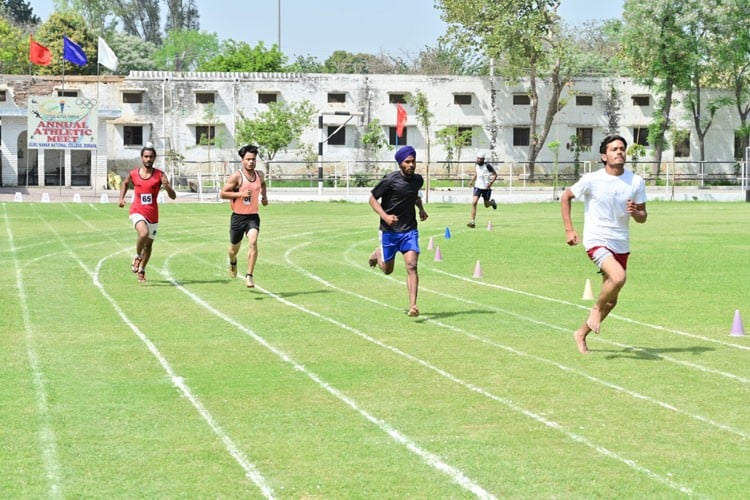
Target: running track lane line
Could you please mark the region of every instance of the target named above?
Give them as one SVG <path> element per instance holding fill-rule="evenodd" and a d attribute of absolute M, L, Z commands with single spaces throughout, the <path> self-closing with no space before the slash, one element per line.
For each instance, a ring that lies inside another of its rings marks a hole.
<path fill-rule="evenodd" d="M 9 248 L 16 274 L 16 283 L 23 322 L 26 350 L 32 372 L 32 379 L 36 400 L 37 410 L 40 416 L 41 424 L 39 432 L 41 452 L 50 490 L 50 498 L 63 498 L 61 482 L 61 475 L 55 433 L 51 425 L 45 383 L 38 356 L 34 347 L 34 335 L 30 320 L 26 291 L 23 282 L 23 276 L 18 260 L 13 235 L 4 202 L 3 205 L 3 213 L 8 239 Z"/>
<path fill-rule="evenodd" d="M 112 256 L 128 251 L 124 249 L 109 256 L 104 257 L 98 262 L 94 272 L 92 273 L 48 222 L 47 225 L 71 256 L 87 274 L 91 277 L 92 281 L 102 295 L 111 305 L 123 321 L 135 333 L 157 360 L 167 374 L 174 387 L 188 399 L 199 414 L 220 439 L 229 453 L 243 469 L 247 478 L 253 482 L 261 491 L 264 497 L 270 499 L 274 499 L 274 492 L 263 476 L 257 469 L 245 456 L 239 448 L 223 430 L 210 413 L 204 406 L 181 377 L 176 374 L 167 360 L 150 340 L 127 316 L 114 299 L 108 294 L 99 280 L 99 274 L 102 264 Z"/>
<path fill-rule="evenodd" d="M 331 395 L 344 403 L 397 442 L 421 458 L 430 466 L 447 475 L 452 481 L 479 498 L 487 499 L 497 498 L 467 476 L 461 471 L 442 461 L 440 457 L 420 447 L 413 441 L 383 420 L 375 417 L 360 407 L 357 402 L 329 384 L 319 376 L 296 361 L 283 351 L 272 345 L 262 337 L 249 328 L 220 311 L 192 292 L 183 287 L 170 273 L 165 262 L 165 269 L 160 272 L 178 289 L 193 300 L 197 304 L 242 332 L 273 353 L 283 361 L 291 365 L 295 371 L 302 373 Z M 284 299 L 256 285 L 256 289 L 282 302 L 287 303 Z M 293 307 L 300 308 L 288 302 Z"/>

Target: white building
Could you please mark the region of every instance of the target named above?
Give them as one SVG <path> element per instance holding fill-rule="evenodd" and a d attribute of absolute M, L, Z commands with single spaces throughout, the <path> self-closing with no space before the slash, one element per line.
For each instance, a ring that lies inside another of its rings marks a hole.
<path fill-rule="evenodd" d="M 493 119 L 490 77 L 263 73 L 196 73 L 132 72 L 126 77 L 67 76 L 64 82 L 59 78 L 5 75 L 0 80 L 0 182 L 2 186 L 45 185 L 86 186 L 105 184 L 108 171 L 121 173 L 139 164 L 140 149 L 149 141 L 155 145 L 164 169 L 171 160 L 200 169 L 218 162 L 224 168 L 238 160 L 234 141 L 235 123 L 240 115 L 250 118 L 267 109 L 270 102 L 296 103 L 307 99 L 318 109 L 322 129 L 315 123 L 286 151 L 274 158 L 279 165 L 297 160 L 302 146 L 316 153 L 323 140 L 343 123 L 347 124 L 321 148 L 325 163 L 365 161 L 361 140 L 364 124 L 379 118 L 391 143 L 395 145 L 396 103 L 404 103 L 408 116 L 405 137 L 398 140 L 416 147 L 420 162 L 426 159 L 427 138 L 411 106 L 405 103 L 405 97 L 420 91 L 426 95 L 433 116 L 430 124 L 431 161 L 436 171 L 448 155 L 434 134 L 450 124 L 471 132 L 471 145 L 465 148 L 460 161 L 472 161 L 476 150 L 486 150 L 495 164 L 522 165 L 527 161 L 529 139 L 529 98 L 525 84 L 507 85 L 500 77 L 494 80 L 496 108 Z M 555 158 L 549 143 L 559 140 L 558 160 L 561 166 L 570 165 L 575 156 L 570 147 L 572 135 L 584 146 L 594 146 L 591 150 L 579 152 L 579 160 L 598 164 L 597 146 L 608 127 L 608 117 L 618 107 L 618 131 L 631 143 L 645 140 L 656 102 L 648 89 L 624 78 L 579 78 L 569 84 L 563 94 L 564 108 L 557 114 L 544 147 L 537 158 L 536 172 L 548 173 Z M 97 100 L 99 147 L 94 151 L 56 149 L 34 150 L 27 149 L 27 97 L 53 95 Z M 735 155 L 735 130 L 740 124 L 732 106 L 719 110 L 706 139 L 706 161 L 718 162 L 721 171 L 732 171 Z M 700 147 L 690 119 L 677 105 L 673 118 L 679 128 L 691 133 L 677 148 L 664 151 L 663 162 L 682 162 L 680 169 L 696 171 Z M 541 85 L 539 121 L 543 121 L 549 89 Z M 381 150 L 380 161 L 392 162 L 393 151 Z M 215 137 L 214 146 L 204 145 L 201 137 Z M 497 136 L 493 147 L 491 139 L 493 128 Z"/>

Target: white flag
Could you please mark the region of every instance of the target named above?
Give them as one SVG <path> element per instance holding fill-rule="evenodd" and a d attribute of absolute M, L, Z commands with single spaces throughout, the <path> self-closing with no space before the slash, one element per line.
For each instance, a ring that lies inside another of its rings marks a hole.
<path fill-rule="evenodd" d="M 98 63 L 113 71 L 117 70 L 118 60 L 112 49 L 108 45 L 103 38 L 99 37 L 98 40 Z"/>

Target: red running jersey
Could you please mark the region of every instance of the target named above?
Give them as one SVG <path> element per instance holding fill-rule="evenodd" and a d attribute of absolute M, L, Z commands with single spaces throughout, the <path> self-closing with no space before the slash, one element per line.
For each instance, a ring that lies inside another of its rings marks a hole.
<path fill-rule="evenodd" d="M 163 172 L 155 168 L 152 169 L 152 175 L 147 179 L 140 177 L 140 167 L 131 171 L 129 175 L 134 187 L 134 198 L 130 208 L 130 214 L 137 213 L 144 216 L 149 223 L 158 223 L 158 206 L 157 199 L 161 187 Z"/>

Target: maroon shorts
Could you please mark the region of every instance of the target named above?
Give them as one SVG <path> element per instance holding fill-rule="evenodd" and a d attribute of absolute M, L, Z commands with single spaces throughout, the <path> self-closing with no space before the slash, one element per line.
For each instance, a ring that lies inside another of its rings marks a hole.
<path fill-rule="evenodd" d="M 616 253 L 604 246 L 595 246 L 587 250 L 587 253 L 591 260 L 595 262 L 601 269 L 601 263 L 607 255 L 612 255 L 622 267 L 625 271 L 627 268 L 627 263 L 630 253 Z"/>

